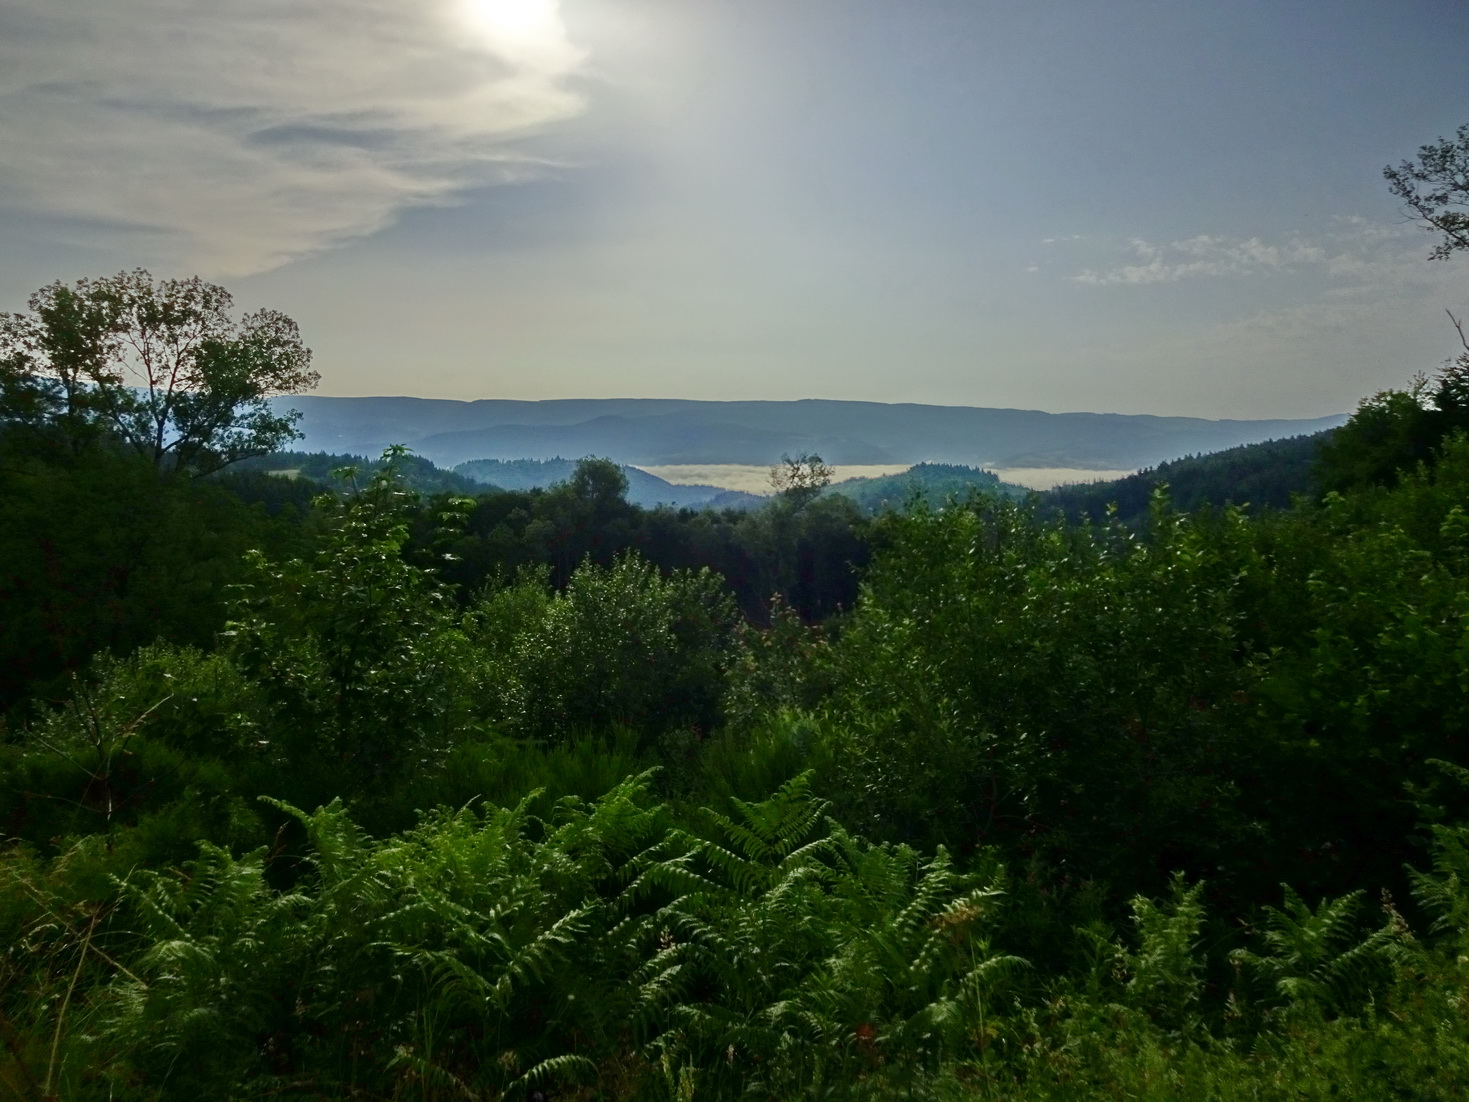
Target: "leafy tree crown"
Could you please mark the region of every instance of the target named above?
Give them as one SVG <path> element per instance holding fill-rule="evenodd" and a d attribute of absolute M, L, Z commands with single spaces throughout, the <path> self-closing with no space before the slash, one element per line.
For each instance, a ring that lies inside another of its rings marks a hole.
<path fill-rule="evenodd" d="M 275 411 L 269 398 L 308 391 L 320 381 L 294 321 L 281 312 L 265 309 L 234 319 L 230 292 L 200 278 L 158 280 L 140 268 L 114 276 L 45 286 L 30 296 L 28 314 L 0 314 L 0 424 L 64 454 L 75 454 L 104 441 L 138 454 L 162 470 L 209 473 L 242 458 L 271 451 L 293 438 L 299 413 Z"/>

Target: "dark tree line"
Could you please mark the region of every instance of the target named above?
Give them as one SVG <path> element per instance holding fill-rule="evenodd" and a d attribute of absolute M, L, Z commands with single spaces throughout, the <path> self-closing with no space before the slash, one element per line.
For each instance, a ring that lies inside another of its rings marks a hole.
<path fill-rule="evenodd" d="M 1220 509 L 1231 505 L 1278 510 L 1288 508 L 1296 496 L 1319 493 L 1321 452 L 1333 431 L 1236 447 L 1209 454 L 1180 458 L 1115 481 L 1064 486 L 1046 492 L 1041 500 L 1073 521 L 1102 522 L 1114 508 L 1119 519 L 1136 526 L 1146 521 L 1155 491 L 1164 486 L 1174 507 L 1190 512 L 1206 508 Z"/>

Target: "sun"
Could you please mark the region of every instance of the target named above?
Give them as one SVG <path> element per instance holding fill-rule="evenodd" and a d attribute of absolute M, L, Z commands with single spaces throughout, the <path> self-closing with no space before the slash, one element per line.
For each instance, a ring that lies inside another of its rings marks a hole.
<path fill-rule="evenodd" d="M 472 23 L 496 40 L 525 43 L 541 40 L 559 33 L 560 25 L 557 0 L 465 0 L 468 15 Z"/>

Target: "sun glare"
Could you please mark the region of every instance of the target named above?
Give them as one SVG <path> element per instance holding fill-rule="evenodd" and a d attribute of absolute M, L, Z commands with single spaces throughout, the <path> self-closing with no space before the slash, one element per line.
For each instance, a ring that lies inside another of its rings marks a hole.
<path fill-rule="evenodd" d="M 542 40 L 559 34 L 560 28 L 557 0 L 466 0 L 467 13 L 472 23 L 494 39 L 523 43 Z"/>

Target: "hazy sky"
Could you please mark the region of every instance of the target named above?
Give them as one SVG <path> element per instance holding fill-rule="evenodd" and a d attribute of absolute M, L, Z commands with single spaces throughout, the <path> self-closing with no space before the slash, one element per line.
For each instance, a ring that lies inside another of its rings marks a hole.
<path fill-rule="evenodd" d="M 18 309 L 38 285 L 135 267 L 222 281 L 243 307 L 277 307 L 298 319 L 324 378 L 319 393 L 486 397 L 837 398 L 1232 417 L 1311 416 L 1351 409 L 1362 395 L 1433 369 L 1457 347 L 1444 308 L 1469 314 L 1469 257 L 1427 262 L 1434 237 L 1406 222 L 1380 171 L 1469 120 L 1469 2 L 1458 0 L 466 0 L 0 0 L 0 309 Z"/>

